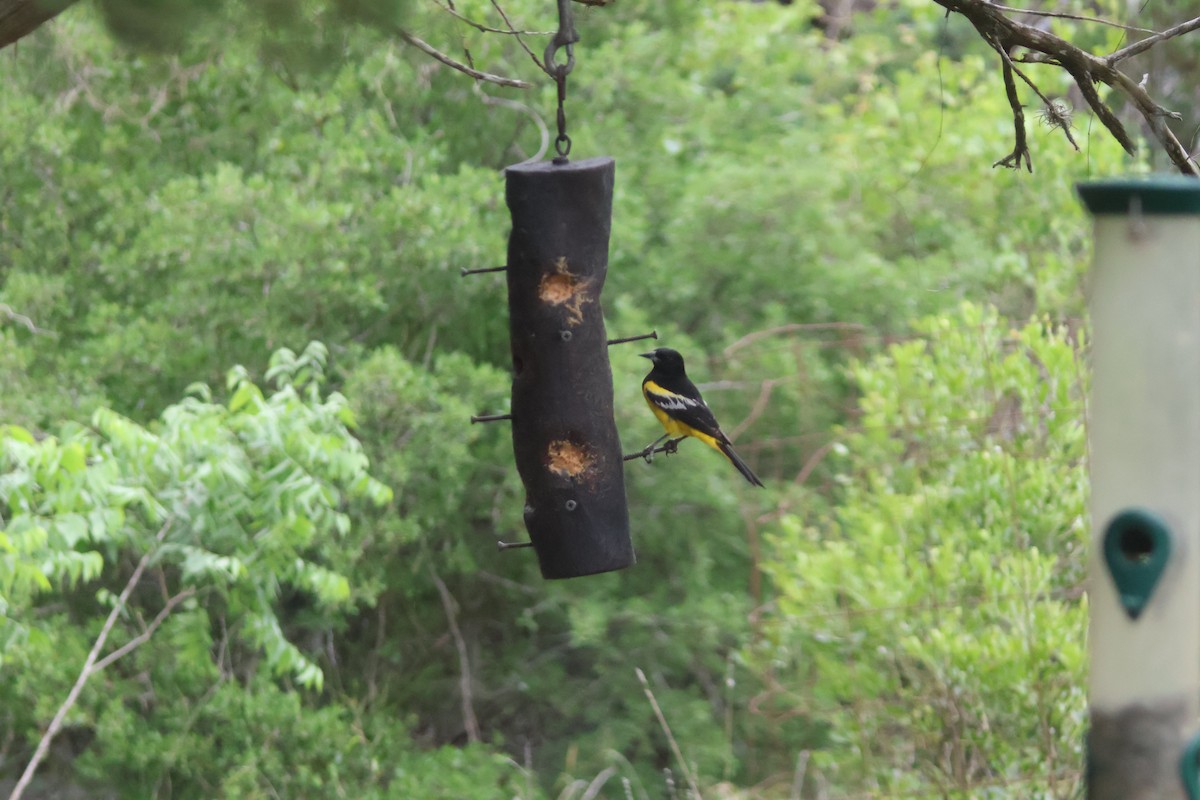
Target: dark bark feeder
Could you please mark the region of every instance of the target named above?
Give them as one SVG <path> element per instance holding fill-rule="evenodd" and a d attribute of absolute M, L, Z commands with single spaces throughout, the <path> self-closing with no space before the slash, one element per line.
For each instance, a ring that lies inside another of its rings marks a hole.
<path fill-rule="evenodd" d="M 577 577 L 622 569 L 635 563 L 625 490 L 622 453 L 613 413 L 613 384 L 600 296 L 606 278 L 615 167 L 614 159 L 605 157 L 570 163 L 543 162 L 517 165 L 506 169 L 506 199 L 512 218 L 506 269 L 513 371 L 511 411 L 515 461 L 526 491 L 524 518 L 544 579 Z"/>

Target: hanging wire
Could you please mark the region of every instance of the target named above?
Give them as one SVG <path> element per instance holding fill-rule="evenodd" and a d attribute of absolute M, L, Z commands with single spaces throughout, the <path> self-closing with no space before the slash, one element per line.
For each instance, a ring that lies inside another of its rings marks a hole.
<path fill-rule="evenodd" d="M 566 119 L 564 107 L 567 91 L 567 76 L 573 70 L 575 63 L 573 46 L 580 38 L 574 26 L 571 4 L 572 0 L 557 0 L 559 19 L 559 28 L 544 51 L 544 63 L 547 74 L 557 83 L 557 125 L 558 133 L 554 143 L 558 157 L 554 159 L 554 163 L 566 163 L 571 147 L 571 140 L 566 131 Z M 567 58 L 566 63 L 557 63 L 556 58 L 558 51 L 565 47 Z"/>

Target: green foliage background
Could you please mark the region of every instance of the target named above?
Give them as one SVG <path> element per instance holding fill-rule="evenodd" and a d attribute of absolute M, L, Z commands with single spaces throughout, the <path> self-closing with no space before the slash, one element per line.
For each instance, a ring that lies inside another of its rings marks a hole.
<path fill-rule="evenodd" d="M 489 276 L 460 280 L 458 269 L 500 263 L 508 230 L 501 168 L 535 154 L 554 93 L 512 36 L 480 33 L 431 4 L 407 7 L 402 25 L 456 57 L 539 84 L 526 93 L 477 84 L 397 44 L 391 15 L 362 28 L 313 10 L 265 22 L 230 4 L 140 50 L 118 4 L 76 7 L 0 59 L 0 303 L 37 324 L 0 315 L 0 787 L 19 775 L 140 555 L 153 552 L 155 578 L 133 594 L 113 644 L 131 640 L 174 592 L 193 591 L 150 640 L 89 682 L 38 784 L 44 796 L 191 798 L 648 798 L 683 790 L 689 770 L 706 797 L 976 797 L 1070 797 L 1079 785 L 1082 740 L 1085 336 L 1080 332 L 1089 229 L 1070 187 L 1079 178 L 1130 170 L 1115 145 L 1093 134 L 1075 154 L 1056 131 L 1032 128 L 1035 175 L 992 170 L 1011 145 L 1011 120 L 992 58 L 962 24 L 915 0 L 857 15 L 850 36 L 828 41 L 813 24 L 817 6 L 671 0 L 579 10 L 582 42 L 567 104 L 576 155 L 614 154 L 618 167 L 606 318 L 614 335 L 656 330 L 677 349 L 769 489 L 751 492 L 716 456 L 686 444 L 678 457 L 628 467 L 638 566 L 630 571 L 563 583 L 543 584 L 530 557 L 495 553 L 495 539 L 520 537 L 521 493 L 504 427 L 466 425 L 470 413 L 505 410 L 508 392 L 503 283 Z M 657 435 L 637 393 L 644 363 L 625 348 L 613 351 L 619 430 L 629 448 Z M 550 5 L 520 0 L 503 4 L 518 28 L 551 28 Z M 689 766 L 679 766 L 633 669 L 642 668 Z M 466 744 L 460 643 L 483 741 Z M 502 26 L 489 1 L 457 2 L 461 15 Z"/>

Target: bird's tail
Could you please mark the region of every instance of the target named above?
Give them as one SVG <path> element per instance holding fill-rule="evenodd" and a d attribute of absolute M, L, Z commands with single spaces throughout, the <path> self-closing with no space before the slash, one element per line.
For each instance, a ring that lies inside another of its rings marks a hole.
<path fill-rule="evenodd" d="M 747 480 L 750 483 L 755 486 L 761 487 L 765 486 L 761 481 L 735 451 L 730 443 L 717 441 L 717 445 L 721 451 Z"/>

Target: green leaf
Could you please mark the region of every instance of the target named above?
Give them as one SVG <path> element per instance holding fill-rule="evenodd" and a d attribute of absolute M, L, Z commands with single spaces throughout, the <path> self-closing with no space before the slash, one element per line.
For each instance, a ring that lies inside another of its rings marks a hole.
<path fill-rule="evenodd" d="M 66 471 L 72 474 L 77 474 L 83 471 L 86 467 L 86 456 L 84 448 L 79 443 L 68 443 L 63 449 L 60 464 Z"/>
<path fill-rule="evenodd" d="M 16 425 L 7 424 L 5 425 L 0 425 L 0 439 L 11 439 L 29 445 L 34 445 L 36 441 L 33 435 L 26 429 Z"/>

